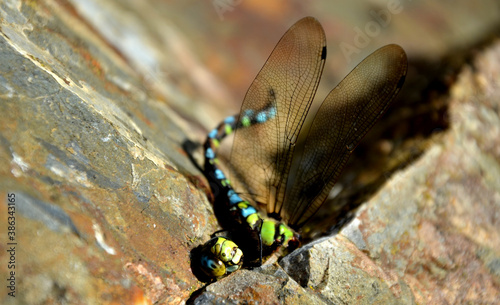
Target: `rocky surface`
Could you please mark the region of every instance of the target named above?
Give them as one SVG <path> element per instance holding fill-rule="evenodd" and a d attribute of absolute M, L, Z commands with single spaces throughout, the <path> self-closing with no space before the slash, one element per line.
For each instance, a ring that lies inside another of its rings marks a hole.
<path fill-rule="evenodd" d="M 74 304 L 145 303 L 151 302 L 182 303 L 201 284 L 191 274 L 189 256 L 191 248 L 208 238 L 208 232 L 216 230 L 216 222 L 205 194 L 181 172 L 184 166 L 196 172 L 181 146 L 185 133 L 176 122 L 181 120 L 162 101 L 148 93 L 137 74 L 93 32 L 79 27 L 85 24 L 76 15 L 50 1 L 45 3 L 1 2 L 2 23 L 0 41 L 1 101 L 0 105 L 2 116 L 0 139 L 1 181 L 2 199 L 12 192 L 16 196 L 17 294 L 15 299 L 7 296 L 6 285 L 1 285 L 0 296 L 3 304 L 33 304 L 64 303 Z M 7 226 L 1 225 L 0 232 L 2 238 L 0 268 L 3 277 L 8 270 L 5 239 Z M 7 205 L 1 204 L 1 224 L 6 222 Z"/>
<path fill-rule="evenodd" d="M 232 109 L 213 102 L 230 96 L 200 62 L 193 61 L 199 48 L 186 48 L 188 41 L 173 23 L 188 4 L 172 4 L 170 13 L 161 16 L 165 3 L 144 2 L 40 1 L 32 2 L 11 0 L 0 2 L 0 197 L 15 194 L 15 298 L 10 297 L 5 280 L 0 287 L 1 304 L 159 304 L 208 303 L 373 304 L 437 304 L 450 303 L 495 304 L 500 288 L 500 238 L 499 233 L 500 177 L 500 71 L 500 42 L 495 42 L 476 52 L 471 65 L 465 65 L 450 90 L 437 98 L 445 103 L 450 124 L 444 132 L 418 140 L 421 157 L 405 160 L 407 167 L 387 175 L 388 180 L 355 213 L 355 218 L 336 235 L 317 239 L 279 261 L 275 259 L 255 270 L 244 270 L 212 284 L 200 283 L 190 270 L 190 251 L 207 240 L 219 226 L 213 214 L 207 183 L 181 146 L 188 139 L 202 140 L 205 127 L 209 128 Z M 7 242 L 8 204 L 0 204 L 0 273 L 3 279 L 12 270 L 7 267 L 12 259 Z M 459 11 L 479 11 L 458 0 L 447 14 L 424 15 L 436 25 L 455 25 L 450 18 L 447 23 L 439 16 L 460 16 Z M 413 54 L 424 54 L 431 46 L 447 53 L 438 36 L 426 39 L 427 45 L 408 49 L 411 63 Z M 430 84 L 410 70 L 406 97 Z M 233 14 L 258 11 L 272 20 L 273 14 L 251 1 L 244 1 Z M 492 26 L 486 16 L 468 29 L 472 36 Z M 225 56 L 218 54 L 208 60 L 213 69 Z M 468 47 L 478 41 L 461 39 L 460 44 Z M 235 75 L 248 74 L 245 69 L 234 71 Z M 401 131 L 393 140 L 408 135 Z M 407 10 L 417 16 L 422 10 Z M 287 10 L 298 12 L 297 4 Z M 205 44 L 210 51 L 217 44 Z M 402 120 L 397 114 L 388 120 Z M 436 13 L 436 5 L 426 9 Z M 301 16 L 315 13 L 301 11 Z"/>

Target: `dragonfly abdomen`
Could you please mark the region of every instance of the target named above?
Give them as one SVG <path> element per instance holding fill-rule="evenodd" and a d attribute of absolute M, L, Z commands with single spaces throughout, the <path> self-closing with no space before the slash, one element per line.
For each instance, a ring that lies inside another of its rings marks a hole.
<path fill-rule="evenodd" d="M 260 111 L 255 111 L 247 110 L 238 118 L 238 116 L 230 116 L 223 120 L 216 128 L 209 132 L 204 146 L 205 152 L 205 175 L 210 179 L 210 183 L 213 193 L 216 194 L 216 204 L 222 204 L 226 212 L 227 217 L 232 218 L 227 220 L 231 227 L 227 229 L 241 238 L 236 238 L 236 240 L 245 243 L 242 248 L 247 248 L 254 252 L 257 244 L 258 253 L 250 253 L 249 257 L 261 258 L 261 256 L 267 256 L 271 254 L 282 246 L 298 246 L 298 235 L 286 225 L 269 218 L 262 217 L 255 207 L 248 201 L 241 198 L 232 187 L 230 181 L 218 166 L 219 161 L 215 152 L 223 139 L 239 128 L 250 128 L 255 125 L 264 123 L 275 118 L 276 114 L 276 109 L 271 102 L 269 107 Z M 248 241 L 249 235 L 254 241 Z M 250 246 L 245 244 L 256 244 Z"/>

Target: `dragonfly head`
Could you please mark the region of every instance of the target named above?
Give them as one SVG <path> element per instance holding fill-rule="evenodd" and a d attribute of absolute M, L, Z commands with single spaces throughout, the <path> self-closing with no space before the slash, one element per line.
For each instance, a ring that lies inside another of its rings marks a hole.
<path fill-rule="evenodd" d="M 215 237 L 210 240 L 202 247 L 199 264 L 201 271 L 210 278 L 220 278 L 240 269 L 243 262 L 243 251 L 232 241 L 222 237 Z"/>
<path fill-rule="evenodd" d="M 226 273 L 226 268 L 223 262 L 211 253 L 203 253 L 200 257 L 200 263 L 199 265 L 201 270 L 204 274 L 210 278 L 218 278 L 224 276 Z"/>

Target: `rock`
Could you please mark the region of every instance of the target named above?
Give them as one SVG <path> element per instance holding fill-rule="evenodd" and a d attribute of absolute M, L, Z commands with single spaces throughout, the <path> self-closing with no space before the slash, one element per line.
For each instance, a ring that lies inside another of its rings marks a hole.
<path fill-rule="evenodd" d="M 213 303 L 218 304 L 222 303 L 226 304 L 239 304 L 243 302 L 252 303 L 275 304 L 275 303 L 290 304 L 320 304 L 324 303 L 320 296 L 315 295 L 299 285 L 292 279 L 276 264 L 268 264 L 263 267 L 259 268 L 259 272 L 255 272 L 243 270 L 235 276 L 230 276 L 210 285 L 199 295 L 194 295 L 193 304 L 204 304 Z"/>
<path fill-rule="evenodd" d="M 190 250 L 208 239 L 210 233 L 217 229 L 217 223 L 210 204 L 204 192 L 196 187 L 200 178 L 195 176 L 188 178 L 188 171 L 197 171 L 180 146 L 186 134 L 175 121 L 181 121 L 164 103 L 148 94 L 141 81 L 115 52 L 87 28 L 48 1 L 34 4 L 20 3 L 18 7 L 2 3 L 0 10 L 1 19 L 7 21 L 1 25 L 0 46 L 0 88 L 2 121 L 0 125 L 1 197 L 15 195 L 15 244 L 16 299 L 7 295 L 6 285 L 1 285 L 0 303 L 34 304 L 57 303 L 81 304 L 140 303 L 181 303 L 189 298 L 190 292 L 202 287 L 190 270 Z M 7 205 L 0 206 L 1 236 L 7 236 Z M 1 243 L 2 278 L 7 270 L 7 244 Z"/>

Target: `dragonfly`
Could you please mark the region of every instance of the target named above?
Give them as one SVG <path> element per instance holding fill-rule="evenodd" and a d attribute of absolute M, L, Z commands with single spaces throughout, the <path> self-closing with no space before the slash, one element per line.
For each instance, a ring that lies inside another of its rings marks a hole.
<path fill-rule="evenodd" d="M 396 44 L 387 45 L 375 51 L 354 68 L 325 98 L 308 129 L 303 127 L 320 81 L 326 58 L 326 37 L 321 25 L 314 17 L 305 17 L 297 22 L 285 33 L 248 89 L 239 114 L 227 118 L 208 133 L 204 148 L 205 155 L 204 174 L 209 182 L 215 199 L 214 208 L 217 218 L 227 234 L 221 237 L 217 231 L 208 242 L 201 246 L 195 264 L 209 280 L 217 280 L 238 270 L 243 266 L 260 266 L 265 259 L 280 249 L 291 251 L 300 246 L 299 230 L 317 211 L 323 203 L 339 177 L 352 152 L 364 136 L 384 113 L 403 85 L 407 71 L 407 59 L 405 51 Z M 224 138 L 234 133 L 234 140 L 230 157 L 230 165 L 240 173 L 239 178 L 247 191 L 245 196 L 235 190 L 231 181 L 220 167 L 216 149 Z M 304 141 L 298 141 L 302 131 L 306 136 Z M 264 207 L 265 213 L 261 212 L 258 207 Z"/>

